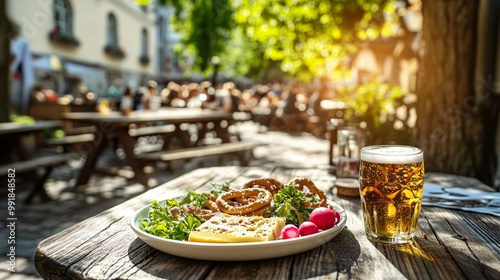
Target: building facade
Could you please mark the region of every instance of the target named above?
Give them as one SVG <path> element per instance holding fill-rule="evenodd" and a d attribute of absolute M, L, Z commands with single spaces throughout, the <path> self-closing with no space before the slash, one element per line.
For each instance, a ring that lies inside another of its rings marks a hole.
<path fill-rule="evenodd" d="M 34 83 L 39 83 L 56 91 L 59 95 L 70 94 L 83 89 L 94 92 L 98 96 L 105 96 L 107 88 L 119 77 L 125 84 L 135 89 L 144 84 L 146 80 L 158 73 L 157 58 L 157 15 L 152 4 L 145 6 L 140 6 L 133 0 L 25 0 L 21 1 L 9 0 L 7 6 L 9 15 L 18 27 L 18 33 L 13 41 L 23 42 L 21 45 L 31 53 L 31 61 L 27 61 L 23 66 L 34 68 Z"/>

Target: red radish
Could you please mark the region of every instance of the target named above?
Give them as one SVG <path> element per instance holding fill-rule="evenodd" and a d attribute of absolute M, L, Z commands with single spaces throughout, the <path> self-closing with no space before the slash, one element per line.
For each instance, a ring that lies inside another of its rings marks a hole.
<path fill-rule="evenodd" d="M 300 236 L 305 236 L 317 233 L 319 231 L 317 225 L 312 222 L 308 221 L 304 221 L 299 227 L 299 232 Z"/>
<path fill-rule="evenodd" d="M 316 225 L 320 230 L 325 230 L 333 227 L 340 220 L 336 218 L 340 218 L 340 215 L 336 215 L 334 211 L 332 209 L 324 207 L 318 207 L 311 212 L 309 221 L 310 221 Z"/>
<path fill-rule="evenodd" d="M 296 226 L 292 224 L 289 224 L 284 226 L 281 232 L 281 236 L 283 239 L 287 239 L 299 237 L 300 236 L 299 231 L 299 230 Z"/>

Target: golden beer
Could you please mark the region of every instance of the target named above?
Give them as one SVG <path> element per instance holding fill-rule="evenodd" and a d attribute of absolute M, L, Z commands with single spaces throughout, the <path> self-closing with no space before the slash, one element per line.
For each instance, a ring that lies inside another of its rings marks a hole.
<path fill-rule="evenodd" d="M 366 234 L 369 240 L 391 243 L 407 243 L 412 242 L 418 227 L 418 220 L 420 213 L 424 181 L 424 167 L 422 150 L 409 146 L 387 145 L 389 146 L 369 146 L 361 149 L 360 178 L 360 191 Z"/>

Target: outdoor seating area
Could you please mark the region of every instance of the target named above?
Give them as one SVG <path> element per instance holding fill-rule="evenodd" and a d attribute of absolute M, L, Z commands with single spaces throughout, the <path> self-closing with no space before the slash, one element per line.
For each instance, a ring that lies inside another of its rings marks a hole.
<path fill-rule="evenodd" d="M 14 147 L 2 160 L 0 177 L 16 179 L 16 200 L 17 218 L 27 222 L 19 224 L 17 238 L 24 248 L 18 255 L 18 275 L 25 279 L 51 278 L 53 274 L 63 278 L 119 278 L 170 277 L 172 271 L 155 269 L 160 261 L 175 262 L 172 269 L 177 270 L 187 259 L 198 268 L 174 277 L 199 278 L 200 270 L 214 275 L 227 268 L 223 261 L 232 256 L 235 266 L 244 269 L 250 260 L 263 278 L 272 278 L 275 272 L 258 260 L 269 257 L 273 263 L 294 259 L 302 266 L 309 266 L 310 253 L 322 262 L 328 263 L 322 271 L 293 272 L 293 266 L 280 266 L 279 274 L 292 274 L 299 278 L 313 277 L 326 272 L 343 274 L 347 268 L 360 278 L 371 276 L 371 265 L 364 265 L 354 270 L 352 265 L 338 267 L 333 264 L 340 261 L 355 262 L 360 256 L 381 260 L 376 263 L 388 274 L 406 277 L 422 272 L 416 267 L 400 265 L 398 259 L 419 263 L 430 268 L 423 274 L 423 278 L 442 273 L 447 276 L 462 273 L 468 278 L 479 273 L 486 278 L 495 277 L 500 271 L 496 263 L 498 251 L 488 244 L 499 237 L 495 231 L 484 237 L 481 230 L 463 231 L 467 229 L 500 226 L 496 206 L 497 194 L 493 188 L 474 178 L 431 172 L 425 175 L 426 188 L 432 189 L 424 194 L 422 212 L 425 218 L 412 244 L 400 248 L 385 249 L 382 245 L 370 246 L 363 230 L 363 215 L 359 197 L 360 151 L 373 136 L 364 123 L 352 123 L 346 118 L 347 104 L 329 99 L 319 103 L 315 113 L 303 108 L 312 96 L 306 94 L 293 97 L 294 110 L 288 107 L 289 91 L 271 105 L 268 101 L 276 97 L 269 87 L 258 85 L 252 93 L 262 101 L 254 104 L 234 98 L 231 104 L 239 104 L 238 109 L 171 106 L 162 103 L 157 107 L 125 111 L 113 105 L 89 107 L 87 111 L 66 109 L 46 116 L 40 111 L 27 123 L 12 122 L 0 124 L 0 139 L 6 147 Z M 178 251 L 152 243 L 133 234 L 129 220 L 133 212 L 157 199 L 165 199 L 183 194 L 189 190 L 207 190 L 208 185 L 219 182 L 243 183 L 252 178 L 270 178 L 312 178 L 329 200 L 342 210 L 342 225 L 313 250 L 292 250 L 293 254 L 283 253 L 291 249 L 264 250 L 262 256 L 252 258 L 229 254 L 217 254 L 224 246 L 194 258 L 184 250 Z M 74 251 L 85 256 L 74 262 L 61 249 L 71 242 L 85 249 Z M 469 252 L 455 252 L 454 246 L 469 246 L 455 241 L 458 235 L 463 241 L 474 240 L 477 247 Z M 457 261 L 448 263 L 444 271 L 434 260 L 446 254 L 457 257 Z M 136 267 L 137 258 L 150 260 L 148 256 L 158 256 L 147 265 Z M 119 268 L 111 265 L 105 274 L 100 268 L 109 265 L 110 259 L 118 260 Z M 441 226 L 450 214 L 453 218 L 451 228 Z M 485 255 L 484 260 L 471 262 L 471 257 L 478 254 Z M 460 200 L 453 193 L 456 187 L 462 189 Z M 110 245 L 100 245 L 93 240 L 108 240 Z M 468 220 L 470 225 L 462 225 L 456 220 Z M 434 245 L 435 240 L 440 240 L 441 248 Z M 114 251 L 117 243 L 125 244 Z M 470 206 L 473 199 L 481 202 Z M 93 239 L 80 238 L 92 234 Z"/>
<path fill-rule="evenodd" d="M 500 39 L 498 15 L 500 0 L 410 0 L 206 1 L 124 0 L 102 1 L 52 0 L 0 0 L 0 173 L 3 221 L 0 231 L 0 280 L 74 279 L 273 279 L 466 280 L 500 279 L 500 85 Z"/>
<path fill-rule="evenodd" d="M 260 124 L 252 122 L 244 122 L 237 127 L 242 142 L 227 143 L 259 143 L 253 150 L 254 155 L 245 167 L 232 160 L 222 162 L 215 157 L 204 161 L 192 154 L 193 162 L 178 163 L 170 169 L 156 169 L 147 175 L 158 179 L 158 187 L 145 189 L 141 183 L 128 180 L 123 177 L 100 172 L 91 173 L 86 188 L 78 191 L 74 189 L 77 173 L 85 164 L 60 165 L 47 179 L 46 185 L 53 186 L 46 190 L 53 200 L 47 202 L 37 201 L 33 203 L 18 206 L 18 218 L 25 221 L 19 225 L 18 241 L 27 249 L 19 252 L 18 259 L 25 260 L 20 271 L 23 279 L 38 279 L 39 272 L 44 278 L 54 273 L 53 269 L 59 270 L 60 263 L 67 263 L 63 256 L 46 251 L 46 246 L 56 248 L 64 246 L 66 238 L 83 234 L 64 229 L 58 236 L 52 237 L 54 241 L 59 240 L 59 244 L 42 243 L 33 260 L 33 254 L 37 243 L 71 225 L 76 224 L 105 210 L 112 209 L 120 213 L 131 213 L 134 208 L 148 203 L 155 197 L 161 198 L 184 192 L 181 186 L 194 189 L 196 184 L 200 184 L 200 188 L 206 188 L 206 182 L 220 182 L 228 180 L 235 184 L 245 178 L 273 176 L 279 178 L 302 176 L 316 179 L 316 183 L 324 189 L 332 200 L 344 206 L 348 214 L 348 226 L 350 230 L 336 238 L 335 247 L 329 245 L 321 255 L 323 259 L 333 252 L 339 259 L 346 255 L 342 252 L 361 250 L 358 254 L 375 254 L 358 248 L 369 248 L 366 244 L 352 244 L 353 240 L 363 241 L 359 212 L 347 205 L 358 205 L 359 199 L 341 195 L 336 183 L 338 178 L 331 171 L 329 161 L 330 140 L 316 137 L 308 133 L 292 134 L 286 132 L 272 131 L 263 132 Z M 425 207 L 425 215 L 431 222 L 431 228 L 439 224 L 443 215 L 460 215 L 463 219 L 493 226 L 499 220 L 488 214 L 450 210 L 445 208 Z M 479 190 L 491 190 L 491 188 L 471 178 L 465 178 L 443 174 L 429 174 L 429 180 L 444 186 L 458 186 Z M 438 254 L 435 247 L 429 247 L 434 237 L 458 246 L 452 237 L 444 237 L 442 229 L 434 233 L 426 226 L 416 239 L 419 245 L 418 250 L 424 250 L 425 254 Z M 128 162 L 123 158 L 119 160 L 111 141 L 102 148 L 99 164 L 110 168 Z M 495 275 L 495 265 L 488 267 L 488 263 L 494 260 L 486 258 L 482 263 L 463 263 L 471 272 L 486 268 L 485 275 Z M 111 270 L 110 273 L 132 273 L 141 278 L 154 271 L 156 261 L 152 263 L 152 268 L 146 267 L 136 272 L 133 264 L 123 266 L 133 270 Z M 96 267 L 101 266 L 100 261 L 107 262 L 106 258 L 98 261 L 83 259 L 76 265 L 66 270 L 69 274 L 74 269 L 87 266 L 87 262 L 94 263 Z M 475 232 L 464 232 L 458 224 L 454 224 L 453 231 L 466 236 L 466 240 L 480 238 Z M 124 223 L 118 231 L 130 232 L 126 225 L 127 217 L 107 211 L 110 216 L 123 218 L 118 224 Z M 126 236 L 116 235 L 121 241 L 130 239 L 130 247 L 139 245 L 127 232 Z M 143 254 L 156 256 L 155 249 L 142 245 L 140 249 Z M 388 273 L 407 275 L 416 271 L 406 271 L 399 266 L 400 271 L 388 269 Z M 92 219 L 76 228 L 92 228 L 96 226 Z M 383 254 L 395 254 L 405 258 L 414 258 L 396 250 L 392 250 Z M 92 278 L 102 276 L 90 266 L 88 277 Z M 30 194 L 21 189 L 16 193 L 20 199 Z M 168 257 L 171 261 L 178 258 L 167 254 L 161 254 L 161 259 Z M 65 175 L 71 165 L 77 170 Z M 474 253 L 490 254 L 484 248 Z M 35 270 L 34 263 L 51 264 L 40 266 Z M 234 265 L 248 265 L 248 262 L 238 262 Z M 455 273 L 451 265 L 446 273 Z M 118 205 L 138 196 L 128 204 Z M 309 254 L 318 251 L 314 250 L 309 253 L 302 254 L 306 259 Z M 40 216 L 50 217 L 38 222 Z M 288 267 L 284 266 L 281 273 L 286 273 Z M 359 276 L 369 272 L 362 269 Z M 111 219 L 105 218 L 110 224 L 115 222 Z M 204 146 L 201 146 L 199 151 L 202 155 Z M 160 144 L 157 153 L 163 151 Z M 407 250 L 417 250 L 417 247 L 411 247 Z M 155 272 L 161 278 L 162 272 Z M 96 239 L 109 239 L 103 236 Z M 120 255 L 120 251 L 111 250 Z M 168 156 L 168 151 L 162 155 Z M 61 226 L 51 226 L 56 223 Z"/>
<path fill-rule="evenodd" d="M 107 139 L 113 139 L 123 151 L 127 162 L 134 174 L 132 178 L 146 186 L 151 186 L 140 160 L 157 161 L 185 160 L 196 157 L 196 150 L 201 148 L 205 157 L 213 154 L 201 145 L 202 140 L 209 134 L 213 137 L 221 139 L 221 144 L 215 144 L 219 148 L 214 154 L 219 155 L 251 151 L 250 146 L 242 146 L 239 150 L 234 144 L 230 150 L 224 151 L 221 146 L 230 143 L 229 128 L 233 121 L 232 113 L 198 109 L 173 109 L 163 108 L 153 111 L 138 111 L 125 115 L 119 112 L 97 113 L 65 113 L 62 117 L 66 120 L 93 124 L 97 129 L 95 139 L 90 144 L 84 167 L 77 181 L 77 186 L 81 186 L 86 184 L 92 172 L 96 167 L 96 162 L 105 144 Z M 151 153 L 145 154 L 138 154 L 137 141 L 138 129 L 143 138 L 150 132 L 152 136 L 160 136 L 163 143 L 161 149 L 164 152 L 156 151 L 153 157 Z M 166 153 L 177 156 L 170 159 L 160 156 Z M 194 154 L 185 153 L 181 148 L 190 148 Z M 172 147 L 175 138 L 181 147 Z M 190 126 L 194 126 L 194 132 L 190 131 Z M 131 126 L 134 126 L 133 131 L 131 136 Z M 167 131 L 163 131 L 166 125 Z M 184 125 L 188 129 L 183 129 Z"/>
<path fill-rule="evenodd" d="M 234 126 L 241 123 L 235 120 L 232 113 L 204 109 L 182 108 L 163 108 L 156 110 L 136 111 L 126 115 L 120 112 L 62 112 L 59 118 L 62 121 L 49 121 L 39 120 L 31 124 L 2 124 L 1 130 L 4 146 L 15 147 L 16 155 L 6 155 L 0 175 L 7 176 L 9 169 L 15 169 L 20 175 L 44 167 L 47 169 L 36 183 L 28 200 L 31 201 L 37 192 L 45 200 L 49 199 L 43 186 L 54 166 L 65 164 L 69 159 L 85 161 L 76 179 L 75 190 L 84 188 L 92 174 L 97 171 L 127 178 L 143 184 L 146 188 L 157 186 L 155 180 L 147 175 L 145 170 L 158 168 L 156 162 L 170 164 L 174 161 L 183 162 L 202 157 L 217 157 L 219 162 L 223 162 L 225 157 L 235 157 L 242 165 L 246 165 L 253 156 L 253 149 L 259 145 L 251 141 L 242 141 Z M 119 166 L 100 168 L 97 163 L 105 148 L 110 148 L 116 152 L 122 151 L 126 163 Z M 85 133 L 55 137 L 45 136 L 56 130 L 61 129 L 64 123 L 79 123 L 85 125 Z M 32 137 L 32 143 L 23 143 L 22 138 L 27 135 Z M 153 139 L 151 143 L 144 145 L 144 140 Z M 38 155 L 42 153 L 48 154 L 42 158 Z M 132 172 L 121 172 L 125 168 Z"/>

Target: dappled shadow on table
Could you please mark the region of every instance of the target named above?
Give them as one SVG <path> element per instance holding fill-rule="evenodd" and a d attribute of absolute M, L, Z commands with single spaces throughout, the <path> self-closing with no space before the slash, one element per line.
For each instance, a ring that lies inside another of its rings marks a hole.
<path fill-rule="evenodd" d="M 499 279 L 498 267 L 494 268 L 487 264 L 485 259 L 480 259 L 472 252 L 464 252 L 460 250 L 461 245 L 456 248 L 449 246 L 444 246 L 441 240 L 430 240 L 423 237 L 416 237 L 414 242 L 410 244 L 396 245 L 371 242 L 403 275 L 409 279 L 427 279 L 431 277 L 454 279 Z M 467 239 L 460 240 L 456 239 L 460 242 L 467 242 Z M 469 249 L 475 245 L 466 245 Z"/>
<path fill-rule="evenodd" d="M 134 267 L 134 276 L 151 275 L 158 277 L 168 277 L 172 279 L 179 279 L 187 275 L 199 274 L 199 278 L 221 277 L 220 273 L 224 273 L 224 279 L 259 279 L 259 273 L 263 273 L 267 277 L 274 275 L 276 279 L 291 278 L 313 278 L 337 273 L 351 275 L 352 269 L 361 252 L 360 246 L 352 232 L 347 227 L 327 243 L 308 251 L 282 258 L 275 258 L 251 261 L 221 262 L 213 262 L 189 259 L 175 256 L 153 249 L 137 238 L 129 245 L 128 256 Z M 254 271 L 256 274 L 241 273 L 244 266 L 244 271 Z M 186 268 L 182 271 L 175 268 L 184 267 Z M 289 268 L 283 270 L 283 265 Z M 290 275 L 281 275 L 285 272 Z"/>

